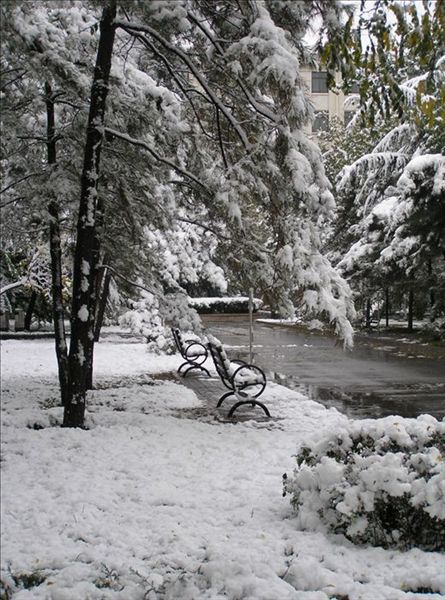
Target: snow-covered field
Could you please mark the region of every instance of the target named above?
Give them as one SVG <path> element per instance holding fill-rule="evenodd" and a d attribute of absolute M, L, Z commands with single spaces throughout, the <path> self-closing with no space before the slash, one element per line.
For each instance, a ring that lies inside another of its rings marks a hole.
<path fill-rule="evenodd" d="M 88 430 L 60 429 L 61 409 L 55 406 L 58 398 L 53 340 L 4 341 L 2 345 L 2 580 L 7 587 L 2 598 L 18 600 L 148 600 L 159 599 L 196 600 L 328 600 L 435 600 L 445 595 L 445 555 L 414 550 L 405 553 L 368 547 L 356 547 L 340 536 L 298 530 L 288 499 L 282 497 L 281 476 L 291 471 L 297 442 L 324 428 L 337 428 L 347 418 L 279 385 L 269 384 L 263 397 L 275 418 L 270 422 L 252 420 L 233 424 L 191 418 L 201 403 L 191 390 L 169 380 L 152 381 L 150 375 L 175 369 L 179 358 L 149 355 L 144 345 L 110 338 L 96 346 L 96 389 L 89 398 Z"/>

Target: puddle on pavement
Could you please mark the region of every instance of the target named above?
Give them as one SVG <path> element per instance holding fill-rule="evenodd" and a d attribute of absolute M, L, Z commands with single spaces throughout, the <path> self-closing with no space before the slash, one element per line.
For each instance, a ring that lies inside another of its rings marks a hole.
<path fill-rule="evenodd" d="M 322 404 L 328 408 L 333 407 L 349 417 L 354 419 L 373 418 L 379 418 L 392 415 L 397 415 L 408 418 L 413 418 L 426 413 L 431 415 L 440 420 L 445 418 L 445 383 L 440 383 L 424 385 L 418 384 L 393 386 L 392 388 L 379 391 L 362 389 L 355 389 L 336 387 L 329 387 L 305 383 L 295 376 L 274 372 L 267 372 L 268 379 L 293 390 L 301 393 L 309 398 Z M 422 392 L 426 393 L 421 402 L 419 402 Z"/>
<path fill-rule="evenodd" d="M 253 357 L 249 357 L 248 328 L 247 323 L 235 323 L 227 321 L 223 323 L 207 323 L 208 330 L 227 346 L 231 358 L 237 358 L 256 363 L 266 369 L 269 379 L 297 391 L 327 407 L 333 407 L 352 418 L 377 418 L 393 415 L 414 418 L 422 414 L 430 414 L 439 419 L 445 418 L 445 365 L 442 355 L 432 353 L 433 345 L 429 345 L 428 358 L 410 355 L 415 344 L 401 344 L 407 338 L 400 336 L 359 337 L 353 352 L 345 351 L 331 337 L 276 327 L 256 325 L 254 331 Z M 426 353 L 422 345 L 421 352 L 422 356 Z"/>

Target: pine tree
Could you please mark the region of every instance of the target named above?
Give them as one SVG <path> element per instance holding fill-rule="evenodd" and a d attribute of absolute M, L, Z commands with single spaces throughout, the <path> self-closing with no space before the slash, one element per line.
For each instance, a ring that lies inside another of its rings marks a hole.
<path fill-rule="evenodd" d="M 337 258 L 342 271 L 365 297 L 390 285 L 407 290 L 413 289 L 434 299 L 436 314 L 441 310 L 439 299 L 442 295 L 445 244 L 443 221 L 444 174 L 445 70 L 445 12 L 443 3 L 426 4 L 422 13 L 412 4 L 404 12 L 398 3 L 386 0 L 376 4 L 372 19 L 360 18 L 361 27 L 369 34 L 349 39 L 349 59 L 343 68 L 346 78 L 355 78 L 360 84 L 362 103 L 359 113 L 348 129 L 351 139 L 364 127 L 371 129 L 374 139 L 372 147 L 343 168 L 336 182 L 338 221 L 331 244 Z M 367 38 L 367 49 L 361 46 Z"/>
<path fill-rule="evenodd" d="M 105 1 L 99 31 L 95 3 L 65 3 L 57 7 L 53 2 L 18 3 L 5 8 L 5 21 L 14 35 L 7 54 L 11 63 L 17 60 L 13 42 L 18 42 L 29 65 L 26 77 L 37 87 L 47 81 L 56 93 L 63 90 L 65 103 L 56 108 L 57 150 L 57 198 L 66 198 L 60 209 L 68 223 L 78 220 L 74 260 L 68 395 L 64 421 L 65 426 L 83 426 L 86 390 L 91 382 L 98 285 L 104 265 L 154 291 L 157 298 L 180 289 L 206 275 L 222 280 L 213 259 L 217 253 L 228 276 L 256 287 L 280 314 L 293 314 L 296 306 L 301 310 L 326 314 L 346 343 L 351 343 L 353 307 L 349 288 L 321 252 L 321 232 L 333 216 L 334 203 L 318 147 L 306 137 L 303 127 L 313 115 L 299 72 L 300 63 L 308 58 L 302 36 L 318 14 L 331 29 L 341 29 L 340 9 L 331 2 L 253 1 L 245 4 L 233 1 L 180 0 L 170 3 L 110 2 Z M 86 101 L 90 95 L 90 110 L 82 169 L 82 146 L 85 133 Z M 95 51 L 97 55 L 91 96 L 89 86 Z M 42 209 L 42 188 L 35 187 L 36 201 Z M 184 258 L 184 249 L 192 245 L 191 253 Z M 82 173 L 80 191 L 75 175 Z M 200 261 L 195 260 L 196 250 L 203 253 Z M 156 251 L 164 243 L 163 253 Z"/>

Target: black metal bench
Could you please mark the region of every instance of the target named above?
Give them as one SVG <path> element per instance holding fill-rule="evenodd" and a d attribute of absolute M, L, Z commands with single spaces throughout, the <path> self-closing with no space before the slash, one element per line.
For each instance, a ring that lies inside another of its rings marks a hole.
<path fill-rule="evenodd" d="M 195 339 L 184 340 L 179 329 L 173 327 L 171 330 L 177 348 L 181 355 L 185 360 L 185 362 L 181 364 L 177 370 L 184 378 L 187 373 L 194 369 L 200 370 L 206 373 L 210 377 L 209 371 L 202 365 L 208 359 L 208 351 L 205 345 Z M 187 367 L 183 373 L 182 371 L 183 367 Z"/>
<path fill-rule="evenodd" d="M 217 403 L 217 407 L 221 406 L 225 399 L 233 395 L 238 400 L 230 409 L 228 416 L 232 417 L 235 411 L 241 406 L 250 404 L 252 407 L 257 406 L 263 409 L 266 415 L 270 418 L 270 413 L 265 405 L 256 399 L 263 393 L 266 386 L 266 377 L 263 371 L 258 366 L 250 364 L 240 360 L 231 360 L 229 359 L 221 342 L 216 338 L 212 336 L 208 336 L 208 341 L 207 345 L 213 359 L 216 370 L 223 384 L 230 390 L 222 395 Z"/>

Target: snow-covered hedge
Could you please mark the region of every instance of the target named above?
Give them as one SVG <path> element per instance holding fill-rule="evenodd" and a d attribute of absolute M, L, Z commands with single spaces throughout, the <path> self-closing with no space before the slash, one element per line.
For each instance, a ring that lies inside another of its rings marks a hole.
<path fill-rule="evenodd" d="M 421 329 L 422 333 L 429 339 L 435 341 L 440 341 L 445 343 L 445 318 L 442 317 L 431 323 L 427 323 L 423 325 Z"/>
<path fill-rule="evenodd" d="M 291 477 L 284 475 L 284 494 L 291 494 L 291 502 L 297 511 L 298 526 L 307 529 L 318 529 L 321 525 L 336 533 L 341 533 L 355 543 L 404 548 L 415 546 L 428 550 L 445 550 L 445 421 L 439 422 L 431 415 L 423 415 L 414 420 L 392 417 L 376 420 L 351 421 L 349 426 L 328 435 L 320 435 L 310 443 L 300 447 L 296 455 L 297 467 Z"/>
<path fill-rule="evenodd" d="M 193 307 L 197 312 L 202 314 L 225 313 L 244 313 L 248 312 L 249 306 L 249 301 L 248 297 L 210 297 L 206 298 L 191 298 L 189 302 L 191 307 Z M 253 300 L 253 310 L 256 311 L 262 306 L 262 300 L 255 298 Z"/>
<path fill-rule="evenodd" d="M 188 297 L 184 293 L 170 294 L 160 297 L 144 291 L 139 300 L 130 302 L 131 309 L 122 315 L 119 320 L 121 325 L 129 327 L 135 334 L 144 336 L 147 342 L 149 351 L 154 352 L 175 353 L 176 349 L 170 329 L 172 325 L 179 328 L 184 332 L 191 330 L 198 334 L 201 330 L 201 322 L 196 310 L 189 306 Z"/>

